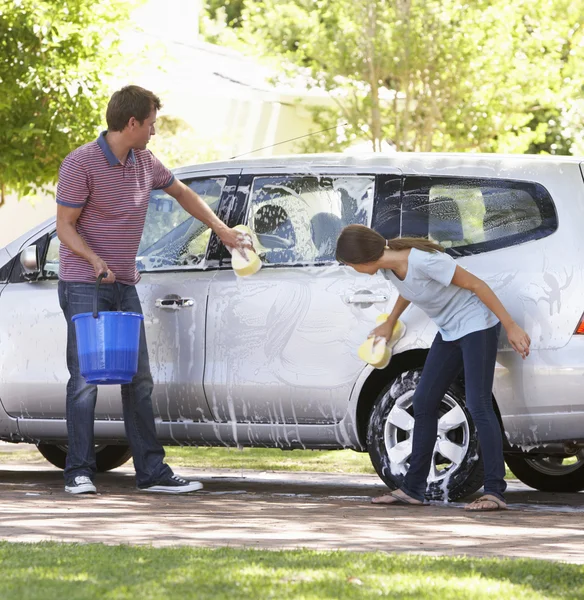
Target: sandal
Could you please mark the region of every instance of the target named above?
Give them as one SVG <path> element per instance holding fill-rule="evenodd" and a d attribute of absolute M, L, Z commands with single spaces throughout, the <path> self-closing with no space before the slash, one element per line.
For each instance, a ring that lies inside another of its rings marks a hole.
<path fill-rule="evenodd" d="M 422 506 L 425 504 L 420 501 L 410 497 L 406 495 L 399 495 L 395 492 L 390 492 L 389 494 L 374 498 L 372 498 L 371 503 L 374 504 L 393 505 L 402 506 L 406 505 L 413 506 Z"/>
<path fill-rule="evenodd" d="M 480 497 L 464 507 L 465 510 L 470 511 L 485 512 L 490 511 L 507 510 L 508 508 L 507 504 L 499 498 L 493 495 L 488 494 Z"/>

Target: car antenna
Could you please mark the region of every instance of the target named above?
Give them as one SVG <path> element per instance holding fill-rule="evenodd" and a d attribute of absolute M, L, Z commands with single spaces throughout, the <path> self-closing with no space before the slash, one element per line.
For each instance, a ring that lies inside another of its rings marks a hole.
<path fill-rule="evenodd" d="M 235 156 L 230 157 L 229 161 L 230 160 L 236 159 L 259 151 L 271 148 L 276 146 L 294 141 L 308 137 L 334 129 L 341 127 L 347 126 L 348 125 L 347 121 L 328 128 L 315 132 L 314 132 L 279 142 L 260 148 Z"/>

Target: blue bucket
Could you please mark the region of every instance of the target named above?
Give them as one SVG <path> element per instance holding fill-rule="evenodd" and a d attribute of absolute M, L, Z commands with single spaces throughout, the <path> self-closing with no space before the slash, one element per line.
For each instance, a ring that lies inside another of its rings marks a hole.
<path fill-rule="evenodd" d="M 73 316 L 72 320 L 75 324 L 80 372 L 88 384 L 121 384 L 130 383 L 137 372 L 141 322 L 144 318 L 142 314 L 136 313 L 115 311 L 97 312 L 97 295 L 99 285 L 105 274 L 98 278 L 94 300 L 94 313 L 83 313 Z"/>

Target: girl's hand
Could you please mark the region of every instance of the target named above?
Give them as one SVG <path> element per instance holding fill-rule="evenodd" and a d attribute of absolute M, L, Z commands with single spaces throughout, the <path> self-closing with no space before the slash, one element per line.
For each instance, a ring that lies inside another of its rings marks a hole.
<path fill-rule="evenodd" d="M 388 342 L 391 337 L 396 321 L 392 319 L 388 319 L 371 331 L 368 337 L 383 338 Z"/>
<path fill-rule="evenodd" d="M 506 329 L 508 339 L 513 349 L 521 355 L 524 360 L 529 354 L 529 350 L 531 342 L 530 338 L 524 330 L 515 323 L 514 323 Z"/>

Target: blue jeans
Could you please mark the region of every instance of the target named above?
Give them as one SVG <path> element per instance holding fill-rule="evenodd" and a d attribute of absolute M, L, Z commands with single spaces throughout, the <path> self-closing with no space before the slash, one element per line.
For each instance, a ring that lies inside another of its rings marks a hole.
<path fill-rule="evenodd" d="M 464 368 L 466 404 L 477 430 L 484 463 L 484 492 L 502 499 L 506 486 L 501 428 L 493 407 L 492 391 L 499 333 L 501 328 L 500 323 L 488 329 L 471 333 L 455 341 L 444 341 L 439 332 L 430 349 L 420 380 L 413 397 L 414 423 L 413 443 L 409 469 L 401 489 L 410 496 L 423 501 L 433 452 L 437 437 L 438 412 L 441 401 L 452 382 Z"/>
<path fill-rule="evenodd" d="M 68 453 L 64 472 L 66 484 L 72 484 L 76 476 L 89 476 L 92 480 L 96 472 L 94 436 L 94 420 L 97 395 L 97 385 L 87 384 L 79 370 L 76 334 L 72 318 L 75 314 L 93 312 L 93 300 L 95 292 L 95 284 L 76 282 L 58 281 L 59 301 L 67 322 L 67 363 L 70 376 L 67 386 L 66 411 L 68 436 Z M 151 399 L 153 384 L 150 368 L 144 327 L 141 323 L 138 369 L 131 383 L 122 385 L 121 391 L 125 431 L 133 456 L 137 485 L 143 487 L 156 483 L 172 474 L 170 467 L 164 463 L 164 450 L 157 438 Z M 98 311 L 118 310 L 117 300 L 122 311 L 143 314 L 135 286 L 117 283 L 99 285 Z"/>

